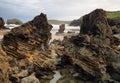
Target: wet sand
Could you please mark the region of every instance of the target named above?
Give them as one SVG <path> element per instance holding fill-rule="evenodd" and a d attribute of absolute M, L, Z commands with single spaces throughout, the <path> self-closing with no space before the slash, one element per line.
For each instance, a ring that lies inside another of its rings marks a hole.
<path fill-rule="evenodd" d="M 10 30 L 0 30 L 0 35 L 4 35 L 8 33 Z"/>

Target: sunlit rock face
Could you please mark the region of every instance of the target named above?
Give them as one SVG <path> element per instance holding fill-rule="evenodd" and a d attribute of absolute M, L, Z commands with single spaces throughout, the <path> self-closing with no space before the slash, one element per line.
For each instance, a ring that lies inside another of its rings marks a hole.
<path fill-rule="evenodd" d="M 7 55 L 6 54 L 1 48 L 0 46 L 0 82 L 3 83 L 11 83 L 9 79 L 9 68 L 10 68 Z"/>
<path fill-rule="evenodd" d="M 3 50 L 7 53 L 7 55 L 17 59 L 18 60 L 22 59 L 26 59 L 30 62 L 35 64 L 36 65 L 40 67 L 47 67 L 51 66 L 51 63 L 53 66 L 53 63 L 49 62 L 54 60 L 50 60 L 54 57 L 52 55 L 51 57 L 51 52 L 49 48 L 48 44 L 51 38 L 51 34 L 50 32 L 52 28 L 52 25 L 48 24 L 46 15 L 42 13 L 40 15 L 36 16 L 33 20 L 26 23 L 18 27 L 12 29 L 9 33 L 5 35 L 2 42 L 2 46 Z"/>
<path fill-rule="evenodd" d="M 22 78 L 30 76 L 33 72 L 35 76 L 40 77 L 42 75 L 48 74 L 49 71 L 50 72 L 55 68 L 56 58 L 53 53 L 51 49 L 49 47 L 49 42 L 51 38 L 51 34 L 50 32 L 52 28 L 52 24 L 51 26 L 47 21 L 47 18 L 45 14 L 41 13 L 40 15 L 36 16 L 33 20 L 26 23 L 22 25 L 12 29 L 8 34 L 4 35 L 1 45 L 2 45 L 2 48 L 7 55 L 6 56 L 10 58 L 8 62 L 8 65 L 10 65 L 8 74 L 7 75 L 9 74 L 9 78 L 11 82 L 20 83 L 22 76 Z M 45 73 L 46 71 L 47 73 Z"/>
<path fill-rule="evenodd" d="M 61 45 L 65 47 L 61 49 L 64 56 L 68 56 L 72 59 L 69 60 L 72 60 L 72 63 L 78 65 L 84 72 L 82 73 L 86 73 L 86 78 L 90 78 L 93 77 L 93 80 L 99 82 L 107 82 L 112 80 L 116 80 L 119 81 L 120 77 L 119 70 L 120 72 L 120 64 L 119 66 L 120 60 L 117 59 L 120 59 L 120 50 L 117 50 L 118 45 L 120 44 L 120 40 L 114 37 L 110 26 L 108 23 L 105 11 L 101 9 L 97 9 L 92 12 L 84 16 L 83 17 L 83 18 L 79 35 L 70 37 L 65 37 L 63 41 L 62 40 L 63 44 Z M 58 54 L 60 54 L 59 52 Z M 114 76 L 113 74 L 114 72 Z"/>

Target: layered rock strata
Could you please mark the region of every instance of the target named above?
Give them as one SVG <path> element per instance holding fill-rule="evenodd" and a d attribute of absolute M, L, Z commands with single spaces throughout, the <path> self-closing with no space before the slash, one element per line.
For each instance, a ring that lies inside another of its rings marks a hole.
<path fill-rule="evenodd" d="M 90 78 L 93 77 L 93 79 L 96 83 L 100 82 L 101 83 L 108 83 L 114 80 L 114 82 L 119 81 L 120 77 L 120 64 L 119 66 L 120 60 L 120 50 L 117 49 L 119 44 L 120 44 L 120 40 L 114 37 L 112 31 L 112 30 L 109 24 L 108 23 L 106 13 L 104 10 L 100 9 L 97 9 L 92 12 L 84 16 L 83 17 L 83 18 L 79 35 L 75 36 L 67 37 L 66 36 L 62 42 L 61 47 L 62 47 L 61 49 L 59 48 L 55 51 L 57 51 L 59 55 L 63 54 L 63 56 L 68 56 L 74 65 L 78 65 L 80 69 L 82 69 L 86 75 L 86 78 Z"/>

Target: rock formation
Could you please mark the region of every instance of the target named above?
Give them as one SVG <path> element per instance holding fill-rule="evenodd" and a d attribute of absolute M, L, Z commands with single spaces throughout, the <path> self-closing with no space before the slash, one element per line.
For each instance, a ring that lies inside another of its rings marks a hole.
<path fill-rule="evenodd" d="M 107 83 L 115 81 L 113 82 L 117 83 L 120 82 L 120 64 L 119 66 L 120 60 L 120 50 L 117 50 L 119 43 L 120 45 L 120 40 L 114 37 L 110 26 L 108 23 L 106 13 L 104 10 L 100 9 L 97 9 L 92 12 L 91 13 L 84 16 L 83 17 L 83 22 L 81 25 L 81 29 L 79 35 L 75 36 L 68 37 L 66 36 L 62 42 L 61 46 L 62 46 L 61 50 L 59 47 L 56 51 L 57 51 L 57 54 L 69 57 L 70 62 L 74 64 L 72 65 L 77 65 L 78 67 L 79 68 L 75 70 L 81 70 L 78 72 L 81 72 L 86 78 L 91 80 L 95 82 L 96 83 Z"/>
<path fill-rule="evenodd" d="M 34 18 L 33 20 L 11 30 L 8 34 L 4 35 L 4 37 L 1 42 L 2 48 L 0 51 L 0 83 L 21 83 L 30 82 L 42 83 L 41 78 L 44 78 L 44 74 L 50 75 L 49 74 L 51 73 L 52 69 L 60 68 L 58 66 L 64 67 L 67 65 L 76 70 L 72 72 L 74 72 L 74 76 L 84 80 L 85 81 L 93 81 L 90 83 L 119 83 L 120 81 L 120 39 L 117 38 L 113 36 L 113 31 L 110 24 L 110 21 L 108 21 L 105 11 L 101 9 L 97 9 L 92 12 L 82 17 L 82 23 L 79 25 L 81 26 L 80 33 L 76 35 L 71 35 L 65 36 L 63 40 L 59 41 L 60 40 L 54 40 L 49 47 L 49 42 L 51 38 L 51 34 L 50 32 L 52 28 L 52 24 L 51 26 L 47 21 L 47 19 L 46 15 L 42 13 Z M 64 33 L 65 26 L 66 25 L 62 25 L 61 30 L 58 31 Z M 3 22 L 1 21 L 0 21 L 1 24 Z M 66 68 L 69 69 L 69 67 Z"/>
<path fill-rule="evenodd" d="M 52 29 L 52 25 L 51 25 L 47 22 L 47 18 L 45 14 L 41 13 L 40 15 L 36 16 L 33 20 L 26 23 L 18 27 L 12 29 L 8 34 L 4 35 L 4 37 L 2 41 L 2 49 L 6 52 L 7 56 L 11 57 L 10 62 L 9 60 L 10 68 L 10 81 L 15 82 L 20 82 L 20 78 L 22 77 L 22 78 L 30 75 L 31 73 L 36 72 L 35 75 L 36 73 L 38 77 L 44 73 L 44 72 L 45 71 L 49 72 L 49 70 L 53 69 L 55 61 L 55 57 L 56 56 L 52 55 L 52 51 L 49 48 L 48 44 L 51 38 L 51 35 L 50 30 Z M 27 72 L 22 72 L 25 71 Z M 43 71 L 41 70 L 45 70 Z"/>
<path fill-rule="evenodd" d="M 57 33 L 56 31 L 56 34 L 60 34 L 64 33 L 65 28 L 65 24 L 61 24 L 60 26 L 59 24 L 59 29 Z"/>

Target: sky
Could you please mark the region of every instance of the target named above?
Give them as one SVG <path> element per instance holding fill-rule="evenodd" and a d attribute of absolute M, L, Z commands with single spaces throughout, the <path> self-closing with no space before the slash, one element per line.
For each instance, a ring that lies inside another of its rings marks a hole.
<path fill-rule="evenodd" d="M 40 14 L 41 12 L 46 14 L 48 19 L 66 20 L 72 20 L 77 19 L 86 14 L 98 8 L 101 8 L 107 11 L 120 11 L 120 0 L 0 0 L 0 17 L 3 17 L 4 21 L 5 20 L 13 18 L 17 18 L 23 21 L 24 22 L 26 22 L 33 19 L 35 16 Z"/>

